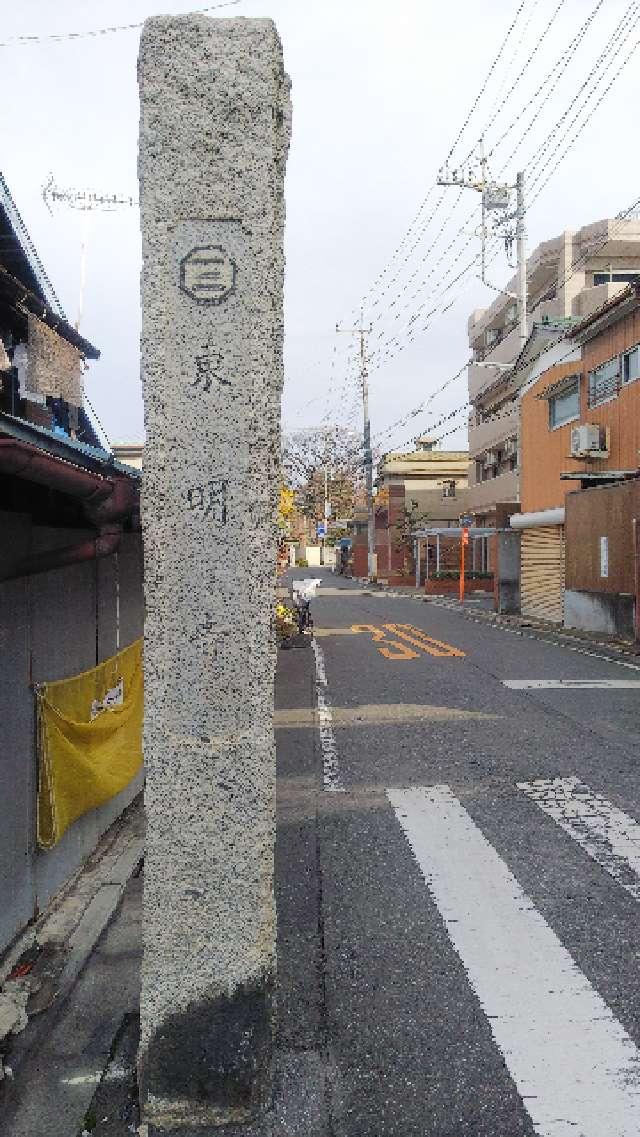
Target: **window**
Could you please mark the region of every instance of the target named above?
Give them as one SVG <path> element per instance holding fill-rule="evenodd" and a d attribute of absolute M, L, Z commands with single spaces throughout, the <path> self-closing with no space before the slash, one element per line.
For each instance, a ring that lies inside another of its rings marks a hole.
<path fill-rule="evenodd" d="M 579 417 L 580 411 L 579 379 L 577 378 L 549 399 L 549 424 L 551 430 Z"/>
<path fill-rule="evenodd" d="M 455 480 L 445 480 L 442 485 L 442 494 L 443 498 L 456 498 L 456 484 Z"/>
<path fill-rule="evenodd" d="M 602 364 L 588 374 L 588 404 L 591 408 L 617 395 L 620 383 L 620 357 L 616 357 Z"/>
<path fill-rule="evenodd" d="M 622 355 L 622 382 L 626 384 L 640 377 L 640 344 Z"/>
<path fill-rule="evenodd" d="M 628 283 L 640 279 L 640 269 L 634 270 L 616 271 L 609 272 L 605 271 L 594 272 L 594 276 L 593 280 L 594 286 L 610 283 Z"/>

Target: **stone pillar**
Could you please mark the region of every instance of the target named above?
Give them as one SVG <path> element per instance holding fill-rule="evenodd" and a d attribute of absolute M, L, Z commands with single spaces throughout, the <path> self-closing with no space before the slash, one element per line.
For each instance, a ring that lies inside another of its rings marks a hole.
<path fill-rule="evenodd" d="M 272 619 L 277 543 L 276 526 L 283 329 L 283 179 L 290 129 L 289 85 L 274 23 L 260 19 L 213 20 L 197 16 L 150 19 L 143 28 L 139 61 L 141 112 L 139 168 L 143 250 L 142 291 L 142 367 L 146 430 L 142 515 L 145 552 L 145 751 L 148 831 L 145 868 L 144 939 L 139 1070 L 144 1117 L 153 1133 L 244 1122 L 256 1115 L 269 1094 L 275 952 L 273 873 L 275 774 L 273 727 L 274 641 Z"/>

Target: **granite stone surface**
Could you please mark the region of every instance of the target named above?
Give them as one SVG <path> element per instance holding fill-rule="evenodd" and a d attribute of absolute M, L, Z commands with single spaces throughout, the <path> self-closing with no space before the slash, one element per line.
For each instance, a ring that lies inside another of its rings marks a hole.
<path fill-rule="evenodd" d="M 275 24 L 265 19 L 214 19 L 197 16 L 152 18 L 144 25 L 138 62 L 141 112 L 139 166 L 142 234 L 142 365 L 146 434 L 142 515 L 145 551 L 145 741 L 147 830 L 140 1065 L 145 1119 L 158 1134 L 184 1124 L 222 1126 L 254 1117 L 268 1098 L 270 1085 L 275 936 L 273 877 L 275 772 L 273 726 L 274 639 L 272 625 L 275 570 L 283 332 L 283 179 L 290 132 L 289 86 Z"/>

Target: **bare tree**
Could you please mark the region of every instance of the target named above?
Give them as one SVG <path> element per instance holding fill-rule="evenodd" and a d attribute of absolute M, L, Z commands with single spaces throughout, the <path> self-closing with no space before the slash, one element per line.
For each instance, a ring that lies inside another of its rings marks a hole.
<path fill-rule="evenodd" d="M 325 471 L 327 475 L 328 496 L 331 502 L 334 516 L 352 516 L 355 498 L 363 483 L 363 453 L 361 440 L 355 433 L 339 426 L 325 428 L 313 428 L 290 432 L 283 437 L 282 454 L 282 467 L 287 483 L 295 490 L 298 510 L 310 519 L 318 520 L 324 516 Z"/>

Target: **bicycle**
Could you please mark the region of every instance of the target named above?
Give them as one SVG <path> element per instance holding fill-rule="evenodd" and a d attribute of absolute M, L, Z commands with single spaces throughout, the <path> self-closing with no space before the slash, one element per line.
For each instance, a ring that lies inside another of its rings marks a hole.
<path fill-rule="evenodd" d="M 313 622 L 310 611 L 310 604 L 309 600 L 297 594 L 294 600 L 297 618 L 299 634 L 303 634 L 308 629 L 310 630 L 313 626 Z"/>

